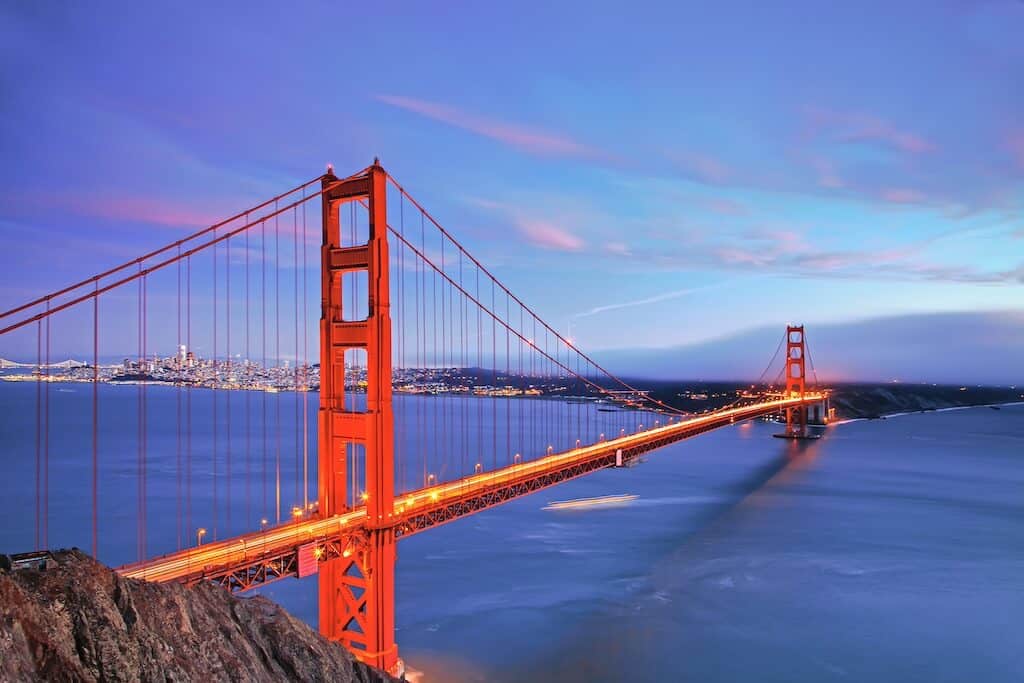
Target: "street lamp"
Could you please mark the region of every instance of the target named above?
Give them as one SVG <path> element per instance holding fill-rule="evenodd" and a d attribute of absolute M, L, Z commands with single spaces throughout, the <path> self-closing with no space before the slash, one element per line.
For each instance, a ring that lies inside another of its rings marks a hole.
<path fill-rule="evenodd" d="M 268 519 L 263 517 L 260 521 L 260 527 L 261 531 L 265 531 L 268 523 Z"/>
<path fill-rule="evenodd" d="M 294 519 L 298 520 L 302 515 L 302 509 L 297 506 L 293 506 L 291 512 Z"/>
<path fill-rule="evenodd" d="M 205 536 L 207 532 L 206 528 L 197 528 L 197 546 L 201 545 L 202 539 Z"/>
<path fill-rule="evenodd" d="M 482 464 L 478 462 L 475 466 L 475 472 L 478 474 L 482 472 Z"/>
<path fill-rule="evenodd" d="M 517 464 L 519 463 L 521 459 L 521 455 L 518 453 L 516 453 L 513 460 L 513 464 Z"/>

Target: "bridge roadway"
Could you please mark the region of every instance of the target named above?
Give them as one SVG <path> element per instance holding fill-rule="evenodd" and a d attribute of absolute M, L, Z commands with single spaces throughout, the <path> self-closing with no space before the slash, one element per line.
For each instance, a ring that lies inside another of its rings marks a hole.
<path fill-rule="evenodd" d="M 377 527 L 392 527 L 396 536 L 401 538 L 582 475 L 616 464 L 619 450 L 623 463 L 659 447 L 732 423 L 767 415 L 789 407 L 812 404 L 825 398 L 820 394 L 806 394 L 804 398 L 776 399 L 710 413 L 564 452 L 553 454 L 419 490 L 395 497 L 393 519 L 379 519 Z M 159 582 L 178 581 L 191 584 L 208 579 L 237 592 L 299 573 L 300 549 L 320 562 L 358 552 L 367 541 L 371 525 L 363 506 L 323 520 L 314 516 L 229 539 L 209 543 L 119 568 L 120 575 Z"/>

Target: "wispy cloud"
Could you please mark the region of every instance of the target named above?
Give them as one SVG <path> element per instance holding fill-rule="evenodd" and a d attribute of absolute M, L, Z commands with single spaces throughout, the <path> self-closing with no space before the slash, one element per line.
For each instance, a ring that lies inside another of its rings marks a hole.
<path fill-rule="evenodd" d="M 626 243 L 618 242 L 608 242 L 604 248 L 605 252 L 614 255 L 627 257 L 632 255 L 631 251 Z"/>
<path fill-rule="evenodd" d="M 731 179 L 734 175 L 733 169 L 721 159 L 707 154 L 687 151 L 681 152 L 669 152 L 665 156 L 684 173 L 702 182 L 714 184 L 721 184 Z"/>
<path fill-rule="evenodd" d="M 689 288 L 674 290 L 643 298 L 630 301 L 604 305 L 595 307 L 586 311 L 575 314 L 574 318 L 590 317 L 605 312 L 626 308 L 633 308 L 688 296 L 695 293 L 723 287 L 732 284 L 733 280 L 726 280 L 720 282 Z"/>
<path fill-rule="evenodd" d="M 938 147 L 936 143 L 917 133 L 903 129 L 875 115 L 861 112 L 844 112 L 816 107 L 807 109 L 808 125 L 806 133 L 808 137 L 826 136 L 837 142 L 856 143 L 876 143 L 903 152 L 917 155 L 936 151 Z"/>
<path fill-rule="evenodd" d="M 21 212 L 57 208 L 75 215 L 125 223 L 140 223 L 174 228 L 189 229 L 209 225 L 223 217 L 224 210 L 204 210 L 182 201 L 175 201 L 151 196 L 62 194 L 42 194 L 36 195 L 21 193 L 16 197 L 0 197 L 0 206 L 13 208 Z"/>
<path fill-rule="evenodd" d="M 927 198 L 924 193 L 908 188 L 883 188 L 880 193 L 880 197 L 887 202 L 901 204 L 916 204 L 923 203 Z"/>
<path fill-rule="evenodd" d="M 530 218 L 521 217 L 516 219 L 516 223 L 519 230 L 531 243 L 542 248 L 561 251 L 581 251 L 586 243 L 576 235 L 561 227 L 547 221 Z"/>
<path fill-rule="evenodd" d="M 377 101 L 489 138 L 536 155 L 595 159 L 610 157 L 605 152 L 575 140 L 568 136 L 475 114 L 447 105 L 416 98 L 397 95 L 382 94 L 374 96 Z"/>
<path fill-rule="evenodd" d="M 531 244 L 543 249 L 568 252 L 582 252 L 587 246 L 586 241 L 578 235 L 575 227 L 582 222 L 582 218 L 571 211 L 561 210 L 553 210 L 542 216 L 527 212 L 515 205 L 489 199 L 474 197 L 468 197 L 463 200 L 469 204 L 502 215 L 503 220 Z"/>
<path fill-rule="evenodd" d="M 1024 171 L 1024 128 L 1010 133 L 1007 138 L 1007 149 L 1018 167 Z"/>

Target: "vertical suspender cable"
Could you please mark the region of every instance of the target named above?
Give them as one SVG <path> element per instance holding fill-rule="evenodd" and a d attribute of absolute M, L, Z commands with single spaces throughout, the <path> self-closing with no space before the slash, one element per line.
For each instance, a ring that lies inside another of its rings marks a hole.
<path fill-rule="evenodd" d="M 193 381 L 191 377 L 186 386 L 186 449 L 185 508 L 185 532 L 186 539 L 190 538 L 192 527 L 192 499 L 191 494 L 192 480 L 192 397 Z M 195 355 L 192 349 L 191 334 L 191 256 L 187 256 L 186 264 L 186 365 L 191 368 L 195 362 Z"/>
<path fill-rule="evenodd" d="M 293 322 L 294 330 L 293 385 L 295 466 L 294 475 L 294 505 L 298 506 L 301 492 L 300 479 L 301 466 L 300 457 L 301 444 L 300 423 L 299 368 L 299 361 L 301 357 L 299 350 L 299 250 L 298 233 L 298 206 L 292 210 L 293 216 Z"/>
<path fill-rule="evenodd" d="M 303 464 L 302 474 L 303 480 L 303 502 L 304 510 L 309 510 L 309 497 L 308 490 L 309 486 L 308 459 L 308 427 L 309 423 L 308 410 L 309 378 L 308 339 L 308 303 L 307 294 L 309 275 L 307 268 L 307 261 L 309 246 L 309 241 L 307 229 L 307 204 L 303 202 L 302 233 L 303 254 L 302 271 L 303 275 L 302 296 L 303 320 L 302 324 L 303 336 L 303 385 L 302 390 L 303 434 L 302 438 Z M 305 198 L 305 191 L 303 187 L 303 198 Z"/>
<path fill-rule="evenodd" d="M 303 292 L 302 296 L 303 318 L 302 326 L 303 332 L 303 442 L 303 501 L 305 509 L 310 509 L 309 494 L 309 410 L 308 403 L 309 399 L 310 377 L 308 333 L 309 329 L 308 320 L 308 287 L 309 275 L 308 268 L 309 236 L 307 226 L 307 204 L 303 202 L 303 211 L 302 226 L 303 236 L 302 240 L 303 246 Z M 302 196 L 305 197 L 305 189 Z"/>
<path fill-rule="evenodd" d="M 224 393 L 226 407 L 225 468 L 225 536 L 229 536 L 231 532 L 231 507 L 232 495 L 231 464 L 232 436 L 231 432 L 232 414 L 232 402 L 231 379 L 233 375 L 231 351 L 231 237 L 225 241 L 225 310 L 226 314 L 225 327 L 225 354 L 226 362 L 225 369 L 228 391 Z"/>
<path fill-rule="evenodd" d="M 92 553 L 94 559 L 98 558 L 98 421 L 99 417 L 98 398 L 99 368 L 98 354 L 99 336 L 98 324 L 99 320 L 98 311 L 98 295 L 93 298 L 93 349 L 92 416 Z M 98 291 L 98 279 L 95 287 Z"/>
<path fill-rule="evenodd" d="M 251 380 L 252 372 L 250 341 L 251 302 L 250 293 L 250 235 L 251 229 L 246 229 L 244 240 L 245 292 L 245 333 L 243 371 L 245 380 L 244 384 L 245 434 L 245 526 L 247 530 L 252 529 L 252 519 L 251 476 L 252 472 L 251 451 L 251 395 L 253 387 Z M 250 223 L 246 214 L 246 224 Z"/>
<path fill-rule="evenodd" d="M 218 328 L 217 321 L 218 299 L 217 252 L 218 247 L 216 243 L 212 248 L 213 268 L 213 303 L 212 307 L 213 341 L 212 363 L 213 367 L 213 380 L 211 397 L 212 403 L 212 443 L 213 447 L 212 460 L 212 498 L 213 502 L 212 519 L 212 537 L 215 541 L 218 537 L 218 474 L 217 459 L 219 426 L 217 389 L 219 385 L 219 371 L 217 359 L 218 339 Z M 214 239 L 218 231 L 214 229 Z"/>
<path fill-rule="evenodd" d="M 275 299 L 274 307 L 275 311 L 275 344 L 276 360 L 274 372 L 275 381 L 279 375 L 281 367 L 280 326 L 280 233 L 278 216 L 275 216 Z M 274 400 L 275 412 L 275 508 L 276 522 L 281 523 L 281 465 L 280 461 L 281 451 L 281 405 L 280 396 L 275 394 Z M 280 388 L 280 382 L 277 383 Z"/>
<path fill-rule="evenodd" d="M 42 492 L 42 475 L 41 471 L 42 455 L 41 441 L 42 427 L 42 323 L 41 319 L 37 323 L 36 389 L 36 423 L 35 466 L 36 511 L 35 518 L 35 550 L 41 550 Z"/>

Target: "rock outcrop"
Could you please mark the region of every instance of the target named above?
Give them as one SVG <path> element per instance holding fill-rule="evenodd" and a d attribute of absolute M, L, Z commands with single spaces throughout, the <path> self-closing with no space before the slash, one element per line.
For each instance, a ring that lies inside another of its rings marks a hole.
<path fill-rule="evenodd" d="M 126 579 L 77 550 L 56 552 L 33 568 L 12 568 L 10 559 L 0 555 L 0 681 L 319 681 L 372 683 L 396 680 L 355 660 L 343 647 L 329 641 L 264 597 L 240 598 L 210 584 L 189 588 L 176 584 L 156 584 Z"/>

